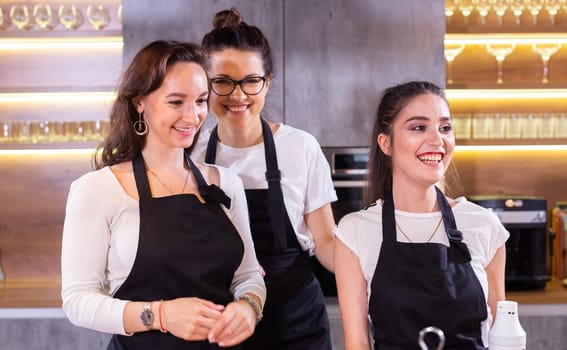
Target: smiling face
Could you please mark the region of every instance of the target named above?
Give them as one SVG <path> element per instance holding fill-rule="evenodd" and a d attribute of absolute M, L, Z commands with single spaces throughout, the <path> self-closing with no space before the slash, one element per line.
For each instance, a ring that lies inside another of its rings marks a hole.
<path fill-rule="evenodd" d="M 195 63 L 185 62 L 178 62 L 170 67 L 161 86 L 156 90 L 145 96 L 141 97 L 137 103 L 137 111 L 144 114 L 144 118 L 148 126 L 148 131 L 146 143 L 146 147 L 158 145 L 162 147 L 173 148 L 186 148 L 192 144 L 196 133 L 201 126 L 207 114 L 208 84 L 206 74 L 202 67 Z"/>
<path fill-rule="evenodd" d="M 270 77 L 266 77 L 266 81 L 264 87 L 260 93 L 256 95 L 246 95 L 242 90 L 240 86 L 236 86 L 234 90 L 230 95 L 224 96 L 220 96 L 211 91 L 209 102 L 210 108 L 218 119 L 219 123 L 228 123 L 229 126 L 235 128 L 244 128 L 252 123 L 257 122 L 265 103 L 266 96 L 270 83 Z M 210 79 L 221 78 L 228 78 L 237 81 L 247 78 L 256 77 L 262 77 L 265 75 L 262 58 L 259 53 L 250 51 L 243 51 L 231 49 L 226 49 L 214 52 L 210 55 L 208 65 L 208 75 Z"/>
<path fill-rule="evenodd" d="M 394 121 L 390 135 L 379 134 L 378 143 L 383 152 L 391 157 L 394 182 L 399 185 L 413 186 L 417 185 L 429 187 L 442 179 L 450 163 L 455 146 L 455 141 L 452 129 L 449 108 L 445 100 L 436 94 L 426 93 L 415 97 L 402 109 Z"/>

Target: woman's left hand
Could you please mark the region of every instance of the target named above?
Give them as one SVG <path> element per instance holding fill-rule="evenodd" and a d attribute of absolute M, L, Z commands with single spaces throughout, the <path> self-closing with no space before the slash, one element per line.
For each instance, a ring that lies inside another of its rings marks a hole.
<path fill-rule="evenodd" d="M 235 301 L 228 304 L 220 317 L 210 331 L 208 337 L 209 342 L 219 344 L 219 346 L 226 347 L 232 346 L 242 342 L 253 334 L 256 324 L 256 315 L 252 307 L 248 302 L 240 300 L 241 301 Z"/>

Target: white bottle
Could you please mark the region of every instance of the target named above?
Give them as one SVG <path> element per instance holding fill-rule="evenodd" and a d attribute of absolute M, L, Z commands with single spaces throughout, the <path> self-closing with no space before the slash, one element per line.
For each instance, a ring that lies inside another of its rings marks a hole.
<path fill-rule="evenodd" d="M 496 319 L 489 332 L 489 350 L 526 350 L 526 333 L 519 322 L 518 311 L 518 304 L 514 301 L 498 301 L 497 306 L 497 312 Z"/>

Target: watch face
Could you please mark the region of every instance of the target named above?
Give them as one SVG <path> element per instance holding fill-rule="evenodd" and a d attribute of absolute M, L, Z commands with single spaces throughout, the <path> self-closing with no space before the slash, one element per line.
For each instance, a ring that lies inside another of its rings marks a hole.
<path fill-rule="evenodd" d="M 142 312 L 140 316 L 141 319 L 143 323 L 146 327 L 151 327 L 153 323 L 154 319 L 154 317 L 153 313 L 150 308 L 145 308 Z"/>

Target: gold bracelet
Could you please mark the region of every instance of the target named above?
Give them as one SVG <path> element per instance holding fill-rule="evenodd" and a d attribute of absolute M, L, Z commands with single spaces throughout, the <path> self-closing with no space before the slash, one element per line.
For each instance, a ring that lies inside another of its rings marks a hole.
<path fill-rule="evenodd" d="M 263 316 L 262 309 L 255 299 L 251 296 L 247 294 L 244 294 L 239 296 L 237 300 L 240 301 L 244 301 L 248 303 L 252 308 L 255 314 L 256 318 L 256 323 L 260 322 Z"/>

